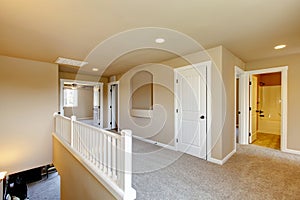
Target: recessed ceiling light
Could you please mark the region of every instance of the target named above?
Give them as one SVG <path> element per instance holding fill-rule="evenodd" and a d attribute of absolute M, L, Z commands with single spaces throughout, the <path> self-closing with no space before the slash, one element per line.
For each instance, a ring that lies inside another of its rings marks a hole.
<path fill-rule="evenodd" d="M 156 38 L 155 41 L 156 43 L 161 44 L 165 42 L 165 39 L 163 38 Z"/>
<path fill-rule="evenodd" d="M 100 70 L 97 68 L 92 68 L 92 71 L 96 71 L 95 72 Z"/>
<path fill-rule="evenodd" d="M 60 57 L 58 57 L 56 61 L 55 62 L 55 63 L 60 64 L 69 65 L 73 66 L 82 67 L 87 64 L 88 64 L 88 62 L 76 60 L 66 58 Z"/>
<path fill-rule="evenodd" d="M 279 49 L 282 49 L 286 47 L 286 45 L 282 44 L 283 45 L 278 45 L 273 48 L 277 50 Z"/>

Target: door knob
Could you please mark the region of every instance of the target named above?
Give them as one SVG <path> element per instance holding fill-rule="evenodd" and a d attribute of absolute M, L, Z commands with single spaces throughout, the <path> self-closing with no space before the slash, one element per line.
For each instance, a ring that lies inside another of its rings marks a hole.
<path fill-rule="evenodd" d="M 205 116 L 203 115 L 199 117 L 201 118 L 199 119 L 205 119 Z"/>

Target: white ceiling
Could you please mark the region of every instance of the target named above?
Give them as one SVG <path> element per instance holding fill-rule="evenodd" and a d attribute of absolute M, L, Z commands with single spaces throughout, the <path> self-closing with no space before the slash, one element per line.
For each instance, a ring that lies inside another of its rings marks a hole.
<path fill-rule="evenodd" d="M 160 27 L 175 30 L 192 38 L 205 48 L 209 48 L 222 45 L 246 62 L 259 59 L 296 53 L 300 53 L 300 0 L 294 0 L 191 0 L 187 1 L 177 0 L 153 0 L 149 1 L 141 0 L 56 0 L 49 1 L 43 0 L 1 0 L 0 13 L 0 54 L 10 56 L 50 62 L 54 62 L 58 56 L 82 60 L 88 58 L 92 51 L 98 44 L 102 43 L 112 36 L 121 32 L 142 27 Z M 109 75 L 126 70 L 131 66 L 147 62 L 157 62 L 177 56 L 171 52 L 157 50 L 151 49 L 136 50 L 119 55 L 105 74 Z M 107 46 L 107 50 L 97 55 L 97 59 L 92 59 L 93 65 L 98 64 L 121 46 L 130 46 L 135 43 L 144 42 L 150 44 L 157 37 L 161 37 L 161 33 L 155 31 L 150 34 L 142 34 L 141 41 L 139 35 L 123 41 L 117 45 Z M 177 49 L 181 54 L 195 52 L 194 46 L 187 45 L 185 40 L 175 38 L 165 34 L 166 44 L 172 49 Z M 278 44 L 286 44 L 287 48 L 277 51 L 272 48 Z"/>

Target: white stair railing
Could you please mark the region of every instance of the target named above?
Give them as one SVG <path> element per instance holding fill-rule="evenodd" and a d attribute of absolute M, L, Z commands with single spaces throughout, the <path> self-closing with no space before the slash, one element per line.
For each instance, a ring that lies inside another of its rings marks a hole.
<path fill-rule="evenodd" d="M 70 144 L 71 142 L 71 122 L 70 118 L 65 117 L 60 115 L 54 114 L 54 130 L 55 134 L 65 141 L 66 142 Z"/>
<path fill-rule="evenodd" d="M 136 192 L 132 187 L 132 135 L 131 130 L 122 130 L 120 134 L 114 133 L 77 121 L 75 115 L 69 118 L 56 114 L 54 115 L 55 127 L 55 135 L 58 137 L 69 145 L 71 149 L 87 163 L 92 166 L 91 168 L 100 176 L 107 180 L 108 184 L 115 184 L 110 188 L 119 188 L 120 190 L 115 191 L 118 199 L 136 199 Z"/>

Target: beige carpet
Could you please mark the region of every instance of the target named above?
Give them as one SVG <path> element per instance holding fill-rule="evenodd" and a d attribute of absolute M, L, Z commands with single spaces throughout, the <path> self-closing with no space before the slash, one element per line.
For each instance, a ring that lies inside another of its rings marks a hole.
<path fill-rule="evenodd" d="M 134 153 L 133 158 L 133 167 L 138 173 L 133 174 L 133 186 L 137 191 L 137 200 L 166 200 L 170 199 L 175 200 L 203 199 L 224 200 L 222 199 L 253 200 L 279 200 L 283 199 L 292 200 L 300 199 L 300 156 L 283 153 L 279 151 L 254 145 L 242 146 L 238 145 L 237 153 L 223 166 L 216 165 L 192 156 L 168 150 L 156 151 L 162 149 L 156 146 L 133 139 L 133 146 Z M 55 175 L 46 180 L 35 183 L 29 185 L 28 195 L 30 200 L 50 199 L 59 200 L 59 176 Z M 141 173 L 146 169 L 153 172 Z"/>
<path fill-rule="evenodd" d="M 138 173 L 133 175 L 133 186 L 137 191 L 137 199 L 146 200 L 155 199 L 221 199 L 260 199 L 265 200 L 272 199 L 300 199 L 300 156 L 283 153 L 279 151 L 253 145 L 243 146 L 238 145 L 237 153 L 223 166 L 216 165 L 186 154 L 182 155 L 172 164 L 167 167 L 152 172 L 144 173 Z M 158 161 L 158 165 L 170 162 L 170 157 L 175 153 L 164 150 L 168 154 L 161 153 L 152 153 L 152 158 L 149 154 L 144 160 L 142 156 L 134 157 L 134 169 L 148 169 L 149 165 L 154 166 L 145 160 L 150 157 L 151 161 Z M 151 152 L 160 148 L 147 144 L 140 141 L 134 140 L 134 144 L 133 148 L 135 152 L 143 151 L 146 152 L 148 147 Z M 167 158 L 168 162 L 162 161 Z"/>

